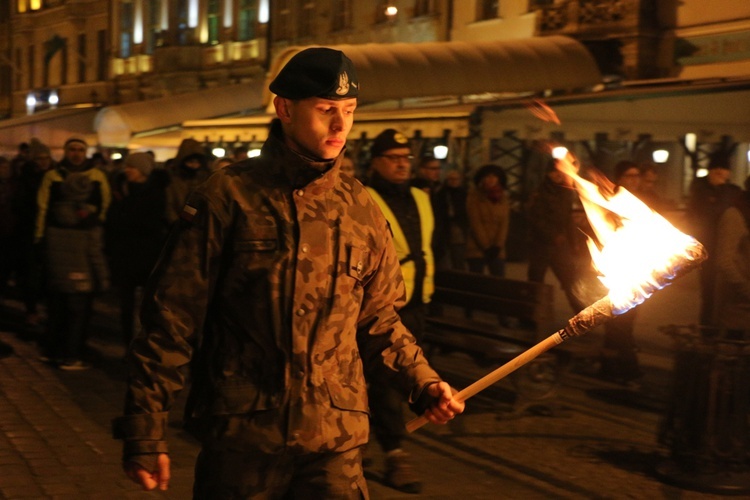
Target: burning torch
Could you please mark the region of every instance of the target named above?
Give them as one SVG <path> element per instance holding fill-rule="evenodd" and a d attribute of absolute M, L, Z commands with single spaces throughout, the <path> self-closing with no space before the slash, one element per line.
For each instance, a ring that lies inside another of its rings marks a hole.
<path fill-rule="evenodd" d="M 679 231 L 666 220 L 625 189 L 615 190 L 614 185 L 605 178 L 598 179 L 598 185 L 579 176 L 574 160 L 570 154 L 557 161 L 557 167 L 572 179 L 596 238 L 589 238 L 588 244 L 594 265 L 600 274 L 599 278 L 608 290 L 607 295 L 578 313 L 561 329 L 490 373 L 463 389 L 454 396 L 457 400 L 465 401 L 508 375 L 550 349 L 572 338 L 583 334 L 643 302 L 655 291 L 662 289 L 699 266 L 708 256 L 703 245 L 693 238 Z M 406 423 L 407 431 L 413 432 L 429 421 L 423 415 Z"/>

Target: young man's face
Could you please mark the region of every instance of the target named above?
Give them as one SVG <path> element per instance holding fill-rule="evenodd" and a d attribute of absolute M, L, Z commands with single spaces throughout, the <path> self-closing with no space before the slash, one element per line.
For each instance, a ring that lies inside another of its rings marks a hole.
<path fill-rule="evenodd" d="M 69 143 L 65 148 L 65 158 L 73 165 L 78 166 L 83 164 L 86 160 L 86 155 L 87 149 L 85 145 L 79 142 L 74 141 Z"/>
<path fill-rule="evenodd" d="M 338 156 L 345 144 L 347 136 L 353 125 L 353 118 L 357 103 L 357 98 L 334 100 L 315 97 L 295 101 L 283 98 L 276 97 L 274 101 L 276 108 L 277 115 L 284 125 L 285 139 L 290 148 L 304 155 L 319 159 L 328 160 Z"/>

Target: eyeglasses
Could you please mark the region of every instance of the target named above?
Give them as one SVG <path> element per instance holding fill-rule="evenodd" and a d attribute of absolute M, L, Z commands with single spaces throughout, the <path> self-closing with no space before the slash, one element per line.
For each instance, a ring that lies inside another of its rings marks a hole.
<path fill-rule="evenodd" d="M 414 159 L 414 155 L 402 155 L 392 154 L 389 154 L 385 155 L 379 155 L 379 156 L 387 159 L 394 162 L 402 160 L 405 160 L 410 161 Z"/>

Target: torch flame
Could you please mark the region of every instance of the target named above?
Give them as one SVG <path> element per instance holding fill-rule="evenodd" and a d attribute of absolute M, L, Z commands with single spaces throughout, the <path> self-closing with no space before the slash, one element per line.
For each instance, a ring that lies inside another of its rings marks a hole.
<path fill-rule="evenodd" d="M 665 219 L 624 188 L 620 188 L 615 192 L 615 185 L 606 178 L 596 179 L 596 184 L 579 176 L 575 160 L 570 154 L 557 162 L 557 167 L 573 180 L 587 217 L 596 237 L 596 241 L 589 237 L 588 245 L 594 265 L 604 286 L 609 290 L 608 294 L 614 314 L 621 314 L 642 302 L 654 292 L 670 284 L 679 262 L 694 261 L 704 252 L 701 245 L 694 238 L 679 231 Z"/>

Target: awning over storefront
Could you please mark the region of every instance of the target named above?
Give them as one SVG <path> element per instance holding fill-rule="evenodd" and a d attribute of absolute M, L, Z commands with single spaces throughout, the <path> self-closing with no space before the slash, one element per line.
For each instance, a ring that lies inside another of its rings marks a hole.
<path fill-rule="evenodd" d="M 589 87 L 601 83 L 601 75 L 593 57 L 582 44 L 572 38 L 560 36 L 490 41 L 472 41 L 347 45 L 335 47 L 345 52 L 355 64 L 360 84 L 360 104 L 388 100 L 415 97 L 470 95 L 486 93 L 504 93 L 537 92 L 548 90 L 569 90 Z M 297 47 L 289 49 L 276 58 L 269 76 L 269 83 L 292 56 L 307 47 Z M 271 105 L 272 94 L 265 89 L 263 104 L 267 107 Z"/>
<path fill-rule="evenodd" d="M 108 147 L 127 147 L 134 136 L 153 134 L 158 131 L 167 131 L 171 128 L 179 128 L 182 122 L 193 119 L 201 119 L 240 114 L 248 110 L 261 107 L 262 90 L 266 83 L 261 78 L 251 84 L 237 84 L 155 99 L 105 107 L 97 114 L 94 125 L 100 145 Z"/>
<path fill-rule="evenodd" d="M 72 136 L 82 137 L 92 146 L 96 144 L 96 137 L 94 133 L 93 123 L 98 109 L 92 106 L 61 108 L 36 113 L 32 115 L 8 119 L 0 121 L 0 154 L 15 154 L 18 145 L 23 142 L 28 142 L 34 136 L 52 149 L 53 154 L 59 155 L 65 141 Z"/>

